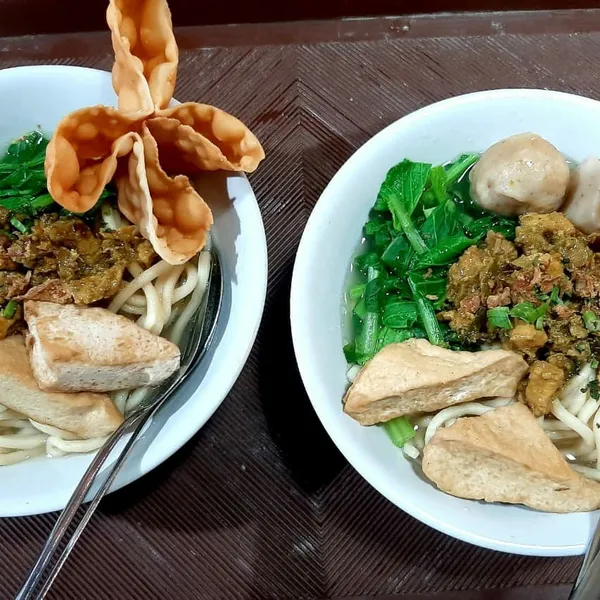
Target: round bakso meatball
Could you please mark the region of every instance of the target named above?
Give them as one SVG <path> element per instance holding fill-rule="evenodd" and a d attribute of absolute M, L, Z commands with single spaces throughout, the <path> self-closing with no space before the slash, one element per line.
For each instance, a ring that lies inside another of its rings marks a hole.
<path fill-rule="evenodd" d="M 569 181 L 569 168 L 566 160 L 554 146 L 536 134 L 524 133 L 507 138 L 493 145 L 485 152 L 472 170 L 470 176 L 472 198 L 483 208 L 502 215 L 513 216 L 529 212 L 545 213 L 557 210 L 563 202 Z"/>
<path fill-rule="evenodd" d="M 600 160 L 594 157 L 590 157 L 585 160 L 572 172 L 570 185 L 563 211 L 565 216 L 580 230 L 587 234 L 600 231 Z"/>

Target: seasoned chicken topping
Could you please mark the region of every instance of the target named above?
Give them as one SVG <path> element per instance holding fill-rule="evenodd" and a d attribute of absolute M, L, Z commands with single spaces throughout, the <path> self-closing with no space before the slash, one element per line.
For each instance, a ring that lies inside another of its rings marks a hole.
<path fill-rule="evenodd" d="M 438 313 L 438 320 L 446 321 L 464 342 L 475 344 L 501 342 L 503 347 L 521 354 L 532 366 L 526 401 L 536 415 L 549 414 L 554 396 L 558 394 L 566 378 L 595 356 L 600 356 L 600 253 L 595 252 L 595 237 L 585 237 L 562 213 L 526 214 L 520 217 L 514 243 L 504 239 L 501 234 L 490 232 L 482 246 L 468 248 L 449 269 L 447 297 L 450 305 Z"/>
<path fill-rule="evenodd" d="M 113 296 L 119 291 L 127 265 L 135 261 L 144 267 L 149 267 L 156 256 L 149 242 L 143 238 L 135 227 L 127 226 L 115 231 L 104 231 L 76 217 L 60 217 L 56 214 L 45 214 L 36 220 L 27 234 L 19 234 L 14 240 L 0 234 L 0 309 L 10 300 L 32 299 L 63 303 L 74 302 L 81 305 L 95 304 Z M 6 327 L 0 327 L 0 340 L 10 330 Z M 12 323 L 10 332 L 18 328 L 18 323 Z"/>

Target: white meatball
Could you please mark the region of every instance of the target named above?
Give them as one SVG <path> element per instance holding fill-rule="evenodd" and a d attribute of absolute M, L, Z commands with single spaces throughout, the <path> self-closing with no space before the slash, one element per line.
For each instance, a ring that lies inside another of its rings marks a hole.
<path fill-rule="evenodd" d="M 524 133 L 509 137 L 491 146 L 482 156 L 471 172 L 470 176 L 472 197 L 479 205 L 486 209 L 499 214 L 510 216 L 531 212 L 545 213 L 557 210 L 563 202 L 569 181 L 569 169 L 567 161 L 553 145 L 536 134 Z"/>
<path fill-rule="evenodd" d="M 563 211 L 566 217 L 580 230 L 588 234 L 600 231 L 600 160 L 594 157 L 590 157 L 585 160 L 572 172 L 570 185 Z"/>

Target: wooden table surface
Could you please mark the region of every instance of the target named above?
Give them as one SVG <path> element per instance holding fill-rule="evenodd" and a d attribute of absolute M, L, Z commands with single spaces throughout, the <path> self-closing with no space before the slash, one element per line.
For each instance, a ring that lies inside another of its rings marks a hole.
<path fill-rule="evenodd" d="M 176 26 L 197 26 L 215 24 L 277 22 L 286 21 L 421 14 L 438 14 L 443 12 L 532 10 L 581 9 L 597 7 L 598 3 L 594 0 L 486 0 L 482 2 L 478 0 L 371 0 L 367 2 L 360 0 L 288 0 L 284 2 L 233 0 L 226 2 L 195 2 L 188 0 L 170 0 Z M 6 36 L 104 30 L 104 16 L 107 0 L 0 0 L 0 36 Z"/>
<path fill-rule="evenodd" d="M 428 17 L 179 28 L 177 33 L 182 53 L 177 99 L 212 103 L 234 113 L 248 123 L 263 142 L 268 158 L 251 180 L 261 206 L 269 243 L 270 279 L 265 318 L 246 368 L 226 401 L 200 433 L 175 456 L 140 481 L 107 498 L 56 583 L 50 597 L 60 600 L 238 598 L 389 598 L 453 600 L 565 600 L 581 559 L 509 556 L 471 546 L 435 532 L 403 513 L 379 495 L 343 460 L 323 430 L 306 398 L 295 364 L 289 332 L 289 288 L 294 255 L 306 220 L 323 187 L 351 153 L 384 126 L 422 105 L 457 94 L 486 88 L 547 87 L 600 98 L 600 11 L 565 11 L 527 14 L 437 15 Z M 30 36 L 0 39 L 0 68 L 29 64 L 60 63 L 110 68 L 113 62 L 107 33 Z M 0 600 L 13 596 L 57 515 L 0 520 Z M 59 26 L 41 17 L 59 11 L 68 26 L 70 1 L 1 0 L 0 29 L 4 34 L 21 33 L 27 22 L 49 31 Z M 79 3 L 81 28 L 97 24 L 99 2 Z M 175 21 L 187 24 L 184 1 L 173 1 Z M 287 378 L 285 391 L 273 384 L 274 372 Z"/>

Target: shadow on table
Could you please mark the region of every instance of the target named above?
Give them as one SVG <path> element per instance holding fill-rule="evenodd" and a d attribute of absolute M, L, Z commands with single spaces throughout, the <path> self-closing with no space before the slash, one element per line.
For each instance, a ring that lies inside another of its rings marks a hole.
<path fill-rule="evenodd" d="M 281 456 L 297 484 L 307 493 L 314 493 L 333 480 L 345 464 L 345 460 L 330 439 L 318 418 L 305 391 L 296 362 L 291 335 L 289 304 L 292 270 L 290 264 L 270 299 L 263 322 L 261 350 L 259 356 L 260 390 L 264 413 L 271 436 L 279 448 Z"/>

